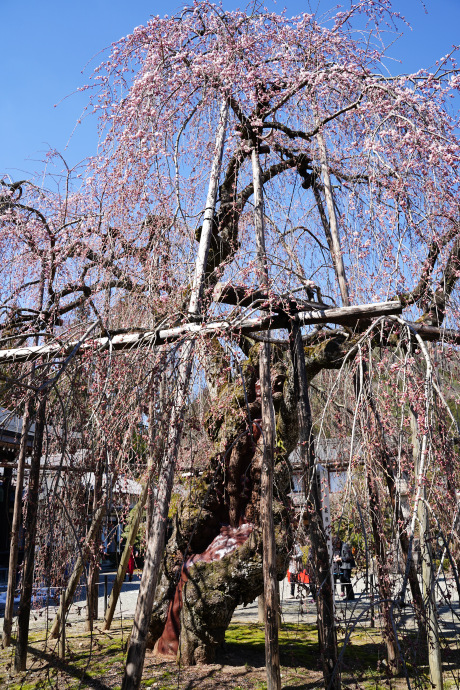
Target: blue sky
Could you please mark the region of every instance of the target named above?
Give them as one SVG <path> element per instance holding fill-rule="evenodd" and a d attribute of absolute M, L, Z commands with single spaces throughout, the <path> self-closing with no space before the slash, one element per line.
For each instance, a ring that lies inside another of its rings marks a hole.
<path fill-rule="evenodd" d="M 73 3 L 62 0 L 24 0 L 20 3 L 0 0 L 1 18 L 0 34 L 2 87 L 0 101 L 0 174 L 9 173 L 14 180 L 41 169 L 44 156 L 49 147 L 59 150 L 72 166 L 95 151 L 97 140 L 95 122 L 86 122 L 74 130 L 87 99 L 85 94 L 75 93 L 76 89 L 87 82 L 92 67 L 98 64 L 97 52 L 146 21 L 151 14 L 172 14 L 184 3 L 138 0 L 79 0 Z M 392 71 L 412 71 L 432 65 L 437 58 L 449 53 L 453 44 L 460 44 L 460 0 L 424 0 L 399 0 L 393 4 L 411 23 L 413 30 L 408 30 L 391 52 L 402 60 L 401 66 L 395 63 Z M 285 6 L 289 15 L 319 9 L 325 11 L 336 4 L 330 0 L 291 0 L 275 4 L 280 11 Z M 224 8 L 244 7 L 246 3 L 224 0 Z"/>

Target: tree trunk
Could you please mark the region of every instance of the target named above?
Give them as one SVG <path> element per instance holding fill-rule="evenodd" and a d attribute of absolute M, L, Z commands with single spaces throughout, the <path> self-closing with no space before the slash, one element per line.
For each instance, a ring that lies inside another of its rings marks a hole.
<path fill-rule="evenodd" d="M 36 415 L 34 439 L 30 470 L 26 516 L 24 522 L 25 544 L 25 550 L 22 579 L 22 586 L 18 617 L 18 635 L 15 654 L 14 666 L 16 672 L 26 670 L 29 625 L 34 571 L 36 530 L 40 480 L 40 463 L 41 459 L 46 416 L 46 393 L 36 396 Z"/>
<path fill-rule="evenodd" d="M 101 528 L 102 521 L 105 514 L 106 504 L 104 500 L 93 516 L 92 522 L 84 543 L 78 556 L 66 589 L 65 596 L 65 606 L 64 617 L 65 617 L 72 603 L 73 597 L 80 580 L 84 568 L 89 558 L 92 543 Z M 56 616 L 50 630 L 50 636 L 56 639 L 59 635 L 59 616 Z"/>
<path fill-rule="evenodd" d="M 324 687 L 339 690 L 341 684 L 340 673 L 338 667 L 337 637 L 334 618 L 334 601 L 330 559 L 321 511 L 321 497 L 314 477 L 315 469 L 314 440 L 312 430 L 312 420 L 305 363 L 305 357 L 299 324 L 293 319 L 291 327 L 290 342 L 294 381 L 294 390 L 298 400 L 299 434 L 299 446 L 308 499 L 307 510 L 310 514 L 310 535 L 314 569 L 318 586 L 317 601 L 319 646 L 323 667 Z"/>
<path fill-rule="evenodd" d="M 16 587 L 19 534 L 22 512 L 22 503 L 24 472 L 28 435 L 32 419 L 33 398 L 29 397 L 25 406 L 22 422 L 22 427 L 17 469 L 16 484 L 10 547 L 8 576 L 7 593 L 4 618 L 3 631 L 3 649 L 11 645 L 11 639 L 12 625 L 14 606 L 14 595 Z"/>

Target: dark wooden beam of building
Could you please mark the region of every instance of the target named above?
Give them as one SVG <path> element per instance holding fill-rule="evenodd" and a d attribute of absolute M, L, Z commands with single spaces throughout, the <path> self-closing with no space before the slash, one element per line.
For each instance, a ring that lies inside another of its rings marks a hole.
<path fill-rule="evenodd" d="M 93 468 L 89 466 L 87 467 L 76 466 L 66 465 L 58 465 L 54 466 L 41 466 L 41 471 L 46 472 L 57 472 L 62 470 L 79 472 L 85 474 L 93 471 Z M 7 468 L 16 469 L 18 465 L 17 460 L 9 461 L 4 460 L 0 460 L 0 467 Z M 30 463 L 26 463 L 24 466 L 26 470 L 30 469 Z"/>

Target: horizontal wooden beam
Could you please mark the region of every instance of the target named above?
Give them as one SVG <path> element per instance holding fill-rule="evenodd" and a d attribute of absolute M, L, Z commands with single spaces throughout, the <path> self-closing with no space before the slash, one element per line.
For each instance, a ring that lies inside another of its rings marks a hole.
<path fill-rule="evenodd" d="M 221 319 L 206 323 L 188 322 L 175 327 L 146 332 L 135 332 L 116 335 L 110 338 L 106 336 L 85 341 L 80 346 L 79 353 L 90 350 L 105 351 L 110 348 L 115 351 L 142 348 L 150 348 L 182 338 L 195 337 L 233 332 L 248 333 L 283 328 L 289 326 L 289 316 L 275 313 L 251 318 L 232 317 L 231 319 Z M 400 301 L 392 301 L 329 309 L 319 309 L 300 312 L 296 316 L 302 325 L 318 324 L 323 323 L 352 324 L 361 319 L 367 319 L 379 316 L 401 313 L 402 307 Z M 43 345 L 0 350 L 0 362 L 7 363 L 30 361 L 40 358 L 50 359 L 67 356 L 77 346 L 75 341 L 64 345 L 55 343 Z"/>
<path fill-rule="evenodd" d="M 417 322 L 408 322 L 409 325 L 420 335 L 423 340 L 435 342 L 436 341 L 445 340 L 451 343 L 460 344 L 460 331 L 456 330 L 436 327 Z"/>
<path fill-rule="evenodd" d="M 399 300 L 393 301 L 367 304 L 345 307 L 322 309 L 318 309 L 299 313 L 298 318 L 301 325 L 306 325 L 324 323 L 349 324 L 355 323 L 359 320 L 373 318 L 381 316 L 399 314 L 402 312 L 402 306 Z"/>

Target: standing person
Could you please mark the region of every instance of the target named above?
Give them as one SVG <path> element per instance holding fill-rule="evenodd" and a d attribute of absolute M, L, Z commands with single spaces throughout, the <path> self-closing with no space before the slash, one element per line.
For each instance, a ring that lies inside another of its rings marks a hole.
<path fill-rule="evenodd" d="M 345 599 L 350 601 L 355 599 L 353 587 L 351 581 L 351 572 L 353 567 L 355 567 L 355 563 L 351 547 L 348 543 L 344 542 L 341 549 L 341 554 L 340 577 L 342 585 L 342 595 L 345 594 Z"/>
<path fill-rule="evenodd" d="M 332 540 L 333 553 L 332 566 L 332 571 L 334 582 L 334 586 L 339 580 L 341 581 L 342 552 L 342 541 L 338 536 L 334 536 Z M 343 593 L 343 586 L 342 591 Z"/>
<path fill-rule="evenodd" d="M 133 550 L 132 548 L 131 551 L 130 557 L 128 563 L 127 572 L 129 576 L 129 582 L 131 582 L 134 571 L 136 565 Z"/>
<path fill-rule="evenodd" d="M 307 562 L 307 572 L 309 580 L 311 598 L 314 603 L 316 600 L 317 589 L 316 584 L 316 577 L 314 568 L 313 563 L 313 556 L 311 548 L 310 549 Z"/>

